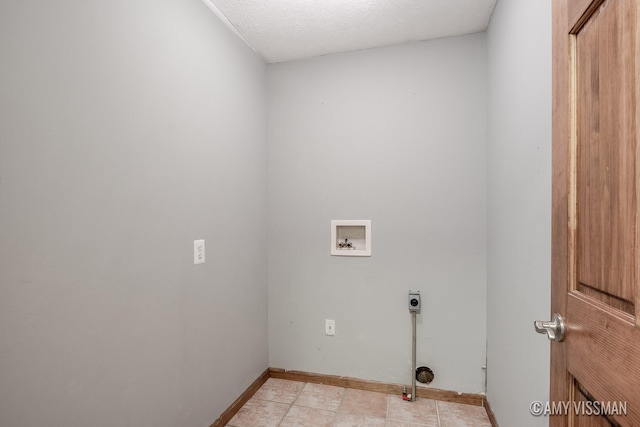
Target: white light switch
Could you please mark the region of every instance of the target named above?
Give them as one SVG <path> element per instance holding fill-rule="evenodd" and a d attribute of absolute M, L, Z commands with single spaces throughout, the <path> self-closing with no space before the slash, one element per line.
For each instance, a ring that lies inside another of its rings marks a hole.
<path fill-rule="evenodd" d="M 194 240 L 194 265 L 202 264 L 205 263 L 205 241 L 203 240 Z"/>

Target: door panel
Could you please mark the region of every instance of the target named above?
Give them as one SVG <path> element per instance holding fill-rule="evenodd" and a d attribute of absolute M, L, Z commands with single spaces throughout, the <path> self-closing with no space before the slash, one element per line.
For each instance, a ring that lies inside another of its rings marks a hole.
<path fill-rule="evenodd" d="M 635 300 L 635 220 L 635 151 L 634 118 L 635 99 L 627 94 L 635 79 L 634 57 L 627 54 L 633 51 L 635 37 L 621 37 L 622 34 L 635 34 L 635 17 L 629 11 L 632 2 L 608 0 L 601 5 L 572 37 L 574 61 L 576 79 L 577 147 L 577 228 L 578 248 L 577 252 L 578 284 L 584 285 L 632 304 Z"/>
<path fill-rule="evenodd" d="M 638 303 L 640 270 L 638 247 L 640 240 L 639 205 L 640 175 L 638 141 L 640 79 L 639 8 L 637 0 L 558 0 L 553 2 L 553 51 L 554 55 L 553 136 L 552 309 L 566 319 L 565 341 L 551 343 L 551 401 L 570 402 L 570 412 L 550 419 L 551 426 L 640 426 L 640 307 Z M 625 414 L 618 410 L 605 417 L 579 412 L 580 404 L 593 401 L 624 405 Z"/>
<path fill-rule="evenodd" d="M 575 416 L 574 425 L 576 427 L 616 427 L 616 423 L 615 425 L 604 416 L 597 416 L 589 415 L 586 409 L 583 411 L 578 411 Z M 576 404 L 576 408 L 593 408 L 593 406 L 586 406 L 593 402 L 593 398 L 584 394 L 581 384 L 575 382 L 576 398 L 575 397 Z"/>
<path fill-rule="evenodd" d="M 568 16 L 568 21 L 562 22 L 562 26 L 568 24 L 568 29 L 575 32 L 575 28 L 583 24 L 585 20 L 591 16 L 594 9 L 600 6 L 600 5 L 604 0 L 595 1 L 591 0 L 569 0 L 566 7 Z"/>
<path fill-rule="evenodd" d="M 640 353 L 638 353 L 638 344 L 640 340 L 640 331 L 634 325 L 632 316 L 618 310 L 611 310 L 607 305 L 576 292 L 569 295 L 567 307 L 567 322 L 571 325 L 565 341 L 567 348 L 567 370 L 597 402 L 628 402 L 625 423 L 620 422 L 621 425 L 640 426 L 640 414 L 637 407 L 633 408 L 630 402 L 639 403 L 638 396 L 640 388 Z"/>

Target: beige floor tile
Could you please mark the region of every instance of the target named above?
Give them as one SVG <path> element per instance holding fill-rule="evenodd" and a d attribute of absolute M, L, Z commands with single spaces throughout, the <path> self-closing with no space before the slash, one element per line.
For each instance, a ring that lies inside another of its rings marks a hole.
<path fill-rule="evenodd" d="M 491 427 L 486 411 L 483 407 L 422 399 L 412 402 L 403 401 L 400 396 L 324 385 L 269 378 L 253 397 L 243 406 L 227 425 L 229 427 L 418 427 Z"/>
<path fill-rule="evenodd" d="M 388 420 L 385 425 L 385 427 L 439 427 L 439 423 L 438 425 L 437 420 L 435 424 L 421 424 L 405 422 L 398 421 Z"/>
<path fill-rule="evenodd" d="M 344 391 L 344 388 L 319 384 L 307 383 L 299 395 L 293 405 L 336 411 L 340 405 Z"/>
<path fill-rule="evenodd" d="M 370 416 L 358 414 L 346 413 L 338 413 L 335 422 L 334 427 L 385 427 L 385 418 L 375 418 Z"/>
<path fill-rule="evenodd" d="M 290 405 L 281 403 L 258 400 L 252 398 L 240 409 L 227 425 L 230 427 L 277 427 L 289 409 Z"/>
<path fill-rule="evenodd" d="M 383 393 L 372 392 L 345 388 L 341 404 L 338 411 L 344 413 L 348 413 L 366 415 L 376 418 L 385 418 L 387 410 L 387 395 Z"/>
<path fill-rule="evenodd" d="M 336 413 L 332 411 L 323 410 L 321 409 L 298 406 L 292 406 L 291 408 L 282 421 L 279 427 L 332 427 Z"/>
<path fill-rule="evenodd" d="M 437 402 L 441 426 L 442 427 L 491 427 L 485 408 L 478 406 L 455 403 L 447 402 Z"/>
<path fill-rule="evenodd" d="M 434 400 L 419 398 L 412 402 L 402 400 L 401 396 L 393 395 L 389 395 L 389 407 L 387 415 L 387 419 L 391 421 L 395 421 L 433 426 L 438 426 L 438 417 L 436 408 L 436 404 Z"/>
<path fill-rule="evenodd" d="M 253 396 L 254 399 L 264 400 L 290 404 L 294 402 L 306 383 L 273 378 L 269 378 Z"/>

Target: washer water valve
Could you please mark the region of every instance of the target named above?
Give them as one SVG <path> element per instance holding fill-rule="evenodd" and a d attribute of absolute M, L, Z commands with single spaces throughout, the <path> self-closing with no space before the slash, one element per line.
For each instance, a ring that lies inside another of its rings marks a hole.
<path fill-rule="evenodd" d="M 407 394 L 407 390 L 406 386 L 403 386 L 402 400 L 407 401 L 411 401 L 411 394 Z"/>

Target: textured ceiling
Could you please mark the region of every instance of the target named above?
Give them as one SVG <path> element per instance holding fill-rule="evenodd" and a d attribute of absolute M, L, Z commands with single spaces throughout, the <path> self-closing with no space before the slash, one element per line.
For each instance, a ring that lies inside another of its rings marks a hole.
<path fill-rule="evenodd" d="M 496 0 L 210 0 L 213 10 L 223 15 L 252 48 L 268 62 L 280 62 L 329 54 L 465 34 L 484 31 L 488 25 Z"/>

